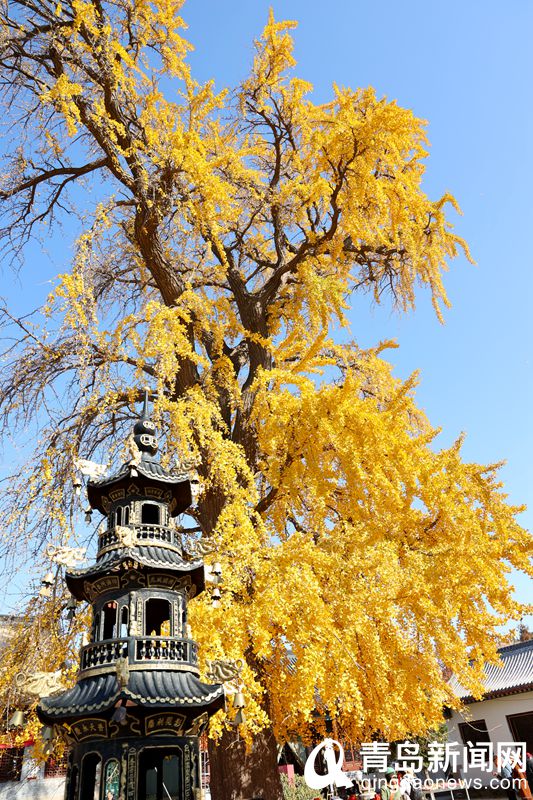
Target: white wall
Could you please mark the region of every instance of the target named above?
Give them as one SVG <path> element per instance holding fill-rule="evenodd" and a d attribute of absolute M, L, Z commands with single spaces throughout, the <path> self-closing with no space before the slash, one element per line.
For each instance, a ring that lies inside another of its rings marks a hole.
<path fill-rule="evenodd" d="M 63 800 L 64 794 L 65 777 L 53 778 L 30 780 L 23 780 L 16 782 L 0 783 L 0 800 Z"/>
<path fill-rule="evenodd" d="M 19 781 L 14 782 L 0 783 L 0 800 L 63 800 L 65 788 L 65 777 L 51 778 L 44 778 L 44 763 L 37 762 L 33 757 L 33 748 L 31 746 L 25 748 L 21 772 L 21 777 Z"/>
<path fill-rule="evenodd" d="M 490 738 L 494 746 L 495 755 L 497 742 L 513 742 L 513 737 L 505 716 L 533 711 L 533 691 L 513 695 L 468 704 L 462 713 L 453 712 L 451 719 L 447 721 L 449 742 L 458 742 L 460 751 L 462 754 L 463 743 L 458 724 L 464 722 L 472 722 L 483 719 L 486 723 Z M 486 786 L 493 774 L 478 770 L 470 769 L 465 773 L 461 755 L 458 760 L 463 776 L 470 778 L 481 778 Z"/>

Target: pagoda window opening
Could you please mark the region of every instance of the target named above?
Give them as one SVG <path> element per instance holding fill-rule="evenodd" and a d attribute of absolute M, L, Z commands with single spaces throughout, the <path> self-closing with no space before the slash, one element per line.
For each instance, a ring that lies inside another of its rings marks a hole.
<path fill-rule="evenodd" d="M 178 749 L 162 748 L 147 748 L 141 752 L 139 760 L 139 791 L 138 800 L 178 800 L 181 796 L 181 776 L 182 768 L 181 753 Z"/>
<path fill-rule="evenodd" d="M 141 510 L 141 523 L 145 524 L 160 525 L 160 507 L 153 503 L 143 503 Z"/>
<path fill-rule="evenodd" d="M 109 518 L 110 522 L 110 527 L 128 525 L 130 521 L 130 510 L 129 506 L 117 506 L 115 511 L 111 513 Z"/>
<path fill-rule="evenodd" d="M 186 605 L 181 595 L 178 600 L 179 607 L 178 611 L 181 630 L 181 635 L 186 637 L 187 633 L 187 618 Z"/>
<path fill-rule="evenodd" d="M 128 636 L 128 618 L 129 614 L 127 606 L 124 606 L 121 611 L 120 620 L 120 638 L 124 638 Z"/>
<path fill-rule="evenodd" d="M 117 619 L 117 602 L 112 601 L 105 604 L 103 608 L 103 631 L 102 638 L 105 640 L 115 638 L 116 625 Z"/>
<path fill-rule="evenodd" d="M 100 796 L 101 770 L 101 756 L 97 753 L 89 753 L 84 756 L 82 763 L 80 800 L 99 800 Z"/>
<path fill-rule="evenodd" d="M 170 602 L 164 599 L 156 598 L 151 598 L 146 602 L 145 611 L 145 636 L 171 636 L 171 606 Z"/>
<path fill-rule="evenodd" d="M 103 800 L 108 800 L 108 798 L 112 798 L 112 800 L 118 800 L 119 796 L 120 770 L 120 766 L 117 759 L 111 759 L 106 762 L 104 773 L 104 783 Z"/>
<path fill-rule="evenodd" d="M 96 642 L 100 637 L 100 629 L 101 617 L 100 613 L 96 613 L 94 617 L 93 632 L 93 638 Z"/>

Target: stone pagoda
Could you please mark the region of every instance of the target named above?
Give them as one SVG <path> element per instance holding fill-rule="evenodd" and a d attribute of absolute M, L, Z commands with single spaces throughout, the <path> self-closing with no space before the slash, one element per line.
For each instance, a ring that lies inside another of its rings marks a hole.
<path fill-rule="evenodd" d="M 187 476 L 167 472 L 156 458 L 158 447 L 154 425 L 149 419 L 146 394 L 143 412 L 133 429 L 133 458 L 111 476 L 89 481 L 87 489 L 90 506 L 105 516 L 107 523 L 101 526 L 95 565 L 82 569 L 67 571 L 66 582 L 75 599 L 92 605 L 93 618 L 90 642 L 82 648 L 77 684 L 71 689 L 41 700 L 38 710 L 40 721 L 61 731 L 72 746 L 65 800 L 197 800 L 200 790 L 200 770 L 198 738 L 207 725 L 209 717 L 224 705 L 223 685 L 206 685 L 199 680 L 196 643 L 191 639 L 187 622 L 187 600 L 205 590 L 203 562 L 183 556 L 179 534 L 171 521 L 191 505 L 191 485 Z"/>

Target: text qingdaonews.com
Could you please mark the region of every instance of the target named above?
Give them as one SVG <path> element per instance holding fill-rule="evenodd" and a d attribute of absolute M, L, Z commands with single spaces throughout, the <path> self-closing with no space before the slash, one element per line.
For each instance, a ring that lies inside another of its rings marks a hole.
<path fill-rule="evenodd" d="M 492 777 L 488 782 L 479 777 L 474 778 L 462 778 L 461 780 L 437 778 L 434 780 L 421 780 L 416 778 L 411 781 L 416 787 L 428 792 L 432 790 L 442 791 L 447 789 L 452 791 L 463 788 L 472 789 L 476 789 L 489 788 L 494 790 L 501 789 L 506 791 L 511 788 L 518 790 L 522 785 L 522 780 L 519 778 L 504 778 Z M 370 792 L 388 785 L 386 778 L 365 778 L 359 783 L 363 792 Z"/>

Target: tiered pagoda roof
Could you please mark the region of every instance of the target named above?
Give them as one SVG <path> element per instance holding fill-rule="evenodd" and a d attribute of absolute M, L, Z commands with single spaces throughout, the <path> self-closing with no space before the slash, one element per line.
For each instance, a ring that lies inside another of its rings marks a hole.
<path fill-rule="evenodd" d="M 81 649 L 79 680 L 73 688 L 41 700 L 38 712 L 42 721 L 48 724 L 73 725 L 95 715 L 94 724 L 111 725 L 116 708 L 126 708 L 140 724 L 147 724 L 150 709 L 168 709 L 182 713 L 185 732 L 200 715 L 210 715 L 224 706 L 224 687 L 220 684 L 209 685 L 200 681 L 196 645 L 186 624 L 186 601 L 206 588 L 202 560 L 189 557 L 182 549 L 180 535 L 171 518 L 184 511 L 191 503 L 191 484 L 186 475 L 167 472 L 155 458 L 158 447 L 153 424 L 148 417 L 146 397 L 142 416 L 133 428 L 132 458 L 111 475 L 87 482 L 90 506 L 107 516 L 107 527 L 100 532 L 96 562 L 88 567 L 68 570 L 65 581 L 74 597 L 93 604 L 93 628 L 91 641 Z M 161 605 L 168 609 L 167 630 L 158 616 Z M 145 509 L 156 514 L 156 522 L 145 519 Z M 155 613 L 148 610 L 150 602 L 157 604 Z"/>

